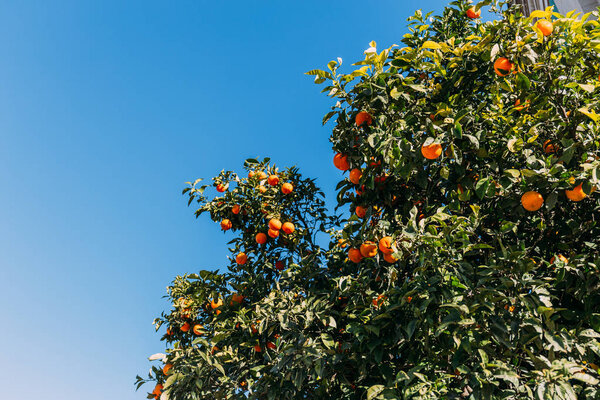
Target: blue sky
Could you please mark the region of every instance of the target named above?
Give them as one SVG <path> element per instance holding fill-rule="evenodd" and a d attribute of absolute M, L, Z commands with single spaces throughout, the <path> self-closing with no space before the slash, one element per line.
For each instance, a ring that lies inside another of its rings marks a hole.
<path fill-rule="evenodd" d="M 321 127 L 320 121 L 331 103 L 303 72 L 313 68 L 323 68 L 329 60 L 342 57 L 347 65 L 360 58 L 372 39 L 382 48 L 398 42 L 405 31 L 405 19 L 417 9 L 440 10 L 444 2 L 438 0 L 257 2 L 241 1 L 60 1 L 23 0 L 4 3 L 0 10 L 0 301 L 3 307 L 0 340 L 4 345 L 0 371 L 4 399 L 123 400 L 146 398 L 143 391 L 134 393 L 135 374 L 145 374 L 150 365 L 146 357 L 164 349 L 150 322 L 168 306 L 162 298 L 174 275 L 224 266 L 228 252 L 225 243 L 231 238 L 206 218 L 196 220 L 181 193 L 185 181 L 216 175 L 221 169 L 240 170 L 244 158 L 269 156 L 281 166 L 298 165 L 306 176 L 315 177 L 329 196 L 340 176 L 331 163 L 332 154 L 328 138 L 330 126 Z"/>

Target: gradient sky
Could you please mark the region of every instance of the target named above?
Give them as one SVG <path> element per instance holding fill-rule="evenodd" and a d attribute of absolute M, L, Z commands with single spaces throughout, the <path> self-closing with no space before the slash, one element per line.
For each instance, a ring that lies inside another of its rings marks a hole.
<path fill-rule="evenodd" d="M 141 1 L 22 0 L 2 3 L 0 10 L 0 302 L 3 309 L 0 326 L 0 341 L 3 345 L 0 372 L 3 399 L 124 400 L 145 399 L 145 390 L 134 392 L 135 374 L 145 375 L 150 366 L 147 356 L 164 349 L 150 322 L 166 308 L 165 288 L 177 274 L 225 266 L 228 236 L 206 217 L 196 220 L 181 193 L 185 181 L 216 175 L 222 168 L 240 171 L 244 158 L 269 156 L 281 166 L 298 165 L 306 176 L 318 177 L 318 183 L 330 196 L 340 175 L 334 168 L 328 136 L 331 126 L 321 127 L 321 119 L 332 103 L 304 72 L 313 68 L 324 68 L 328 61 L 342 56 L 347 66 L 362 58 L 370 40 L 377 40 L 379 49 L 399 42 L 405 31 L 406 19 L 416 9 L 441 10 L 442 0 L 314 1 Z"/>

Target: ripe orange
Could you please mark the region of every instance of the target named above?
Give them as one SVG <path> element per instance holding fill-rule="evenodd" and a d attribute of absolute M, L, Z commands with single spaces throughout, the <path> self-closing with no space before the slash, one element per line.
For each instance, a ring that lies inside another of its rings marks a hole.
<path fill-rule="evenodd" d="M 338 241 L 338 245 L 342 248 L 344 248 L 348 246 L 348 242 L 347 241 L 343 239 L 339 239 Z"/>
<path fill-rule="evenodd" d="M 424 144 L 421 148 L 421 152 L 424 157 L 431 160 L 438 158 L 442 153 L 442 148 L 441 144 L 437 143 L 432 143 L 432 144 L 425 146 Z"/>
<path fill-rule="evenodd" d="M 514 66 L 514 64 L 504 57 L 499 57 L 494 63 L 494 69 L 497 75 L 502 77 L 508 75 L 508 73 L 510 73 Z"/>
<path fill-rule="evenodd" d="M 230 304 L 233 305 L 233 303 L 241 304 L 243 301 L 244 300 L 244 296 L 236 293 L 234 293 L 231 298 L 231 300 Z"/>
<path fill-rule="evenodd" d="M 221 193 L 225 191 L 227 188 L 226 186 L 222 184 L 218 184 L 216 187 L 216 190 Z"/>
<path fill-rule="evenodd" d="M 223 301 L 222 299 L 218 299 L 216 302 L 213 298 L 210 303 L 212 309 L 216 309 L 222 306 L 223 305 Z"/>
<path fill-rule="evenodd" d="M 384 260 L 389 263 L 392 264 L 398 261 L 398 257 L 397 259 L 393 254 L 384 254 Z"/>
<path fill-rule="evenodd" d="M 546 140 L 543 145 L 544 152 L 547 154 L 549 154 L 556 153 L 558 150 L 558 146 L 552 143 L 551 140 Z"/>
<path fill-rule="evenodd" d="M 262 181 L 263 180 L 267 179 L 267 174 L 263 171 L 261 171 L 257 173 L 257 175 L 258 179 Z"/>
<path fill-rule="evenodd" d="M 477 10 L 476 11 L 475 7 L 470 7 L 466 12 L 467 17 L 471 19 L 475 19 L 480 18 L 481 14 L 481 9 Z"/>
<path fill-rule="evenodd" d="M 380 239 L 379 244 L 379 248 L 382 253 L 386 254 L 390 254 L 394 252 L 393 243 L 394 245 L 392 237 L 388 236 L 387 236 Z"/>
<path fill-rule="evenodd" d="M 541 19 L 536 22 L 535 26 L 539 29 L 544 36 L 549 36 L 553 31 L 553 23 L 545 19 Z"/>
<path fill-rule="evenodd" d="M 366 215 L 367 211 L 364 207 L 360 206 L 357 206 L 355 210 L 356 215 L 360 218 L 364 218 Z"/>
<path fill-rule="evenodd" d="M 348 252 L 348 258 L 354 263 L 359 263 L 363 258 L 363 257 L 359 249 L 354 248 L 350 248 Z"/>
<path fill-rule="evenodd" d="M 368 241 L 360 245 L 360 252 L 363 257 L 368 258 L 373 257 L 378 254 L 377 253 L 377 246 L 374 242 L 370 241 Z"/>
<path fill-rule="evenodd" d="M 186 332 L 188 332 L 190 328 L 190 324 L 187 322 L 185 322 L 180 328 L 181 331 L 185 333 Z"/>
<path fill-rule="evenodd" d="M 253 177 L 255 174 L 255 172 L 253 171 L 249 171 L 248 173 L 248 177 L 249 179 Z"/>
<path fill-rule="evenodd" d="M 221 221 L 220 225 L 222 230 L 225 231 L 226 231 L 232 228 L 232 223 L 229 219 L 225 219 Z"/>
<path fill-rule="evenodd" d="M 164 375 L 167 375 L 170 370 L 173 366 L 172 364 L 165 364 L 162 370 Z"/>
<path fill-rule="evenodd" d="M 285 267 L 285 263 L 282 261 L 280 260 L 275 263 L 275 268 L 280 271 L 284 269 Z"/>
<path fill-rule="evenodd" d="M 259 353 L 262 352 L 262 349 L 259 344 L 256 344 L 254 347 L 255 352 Z"/>
<path fill-rule="evenodd" d="M 172 327 L 168 327 L 166 331 L 166 335 L 169 336 L 171 336 L 173 333 L 172 329 L 170 328 Z"/>
<path fill-rule="evenodd" d="M 203 326 L 199 324 L 195 324 L 193 328 L 193 333 L 198 336 L 202 335 L 203 331 Z"/>
<path fill-rule="evenodd" d="M 566 264 L 568 264 L 568 259 L 564 256 L 562 254 L 558 254 L 558 259 L 565 263 Z M 556 257 L 553 256 L 550 260 L 551 265 L 552 264 L 556 261 Z"/>
<path fill-rule="evenodd" d="M 337 153 L 334 157 L 334 158 L 333 162 L 335 167 L 339 169 L 339 170 L 346 171 L 350 168 L 348 163 L 347 156 L 339 153 Z"/>
<path fill-rule="evenodd" d="M 360 169 L 356 168 L 350 171 L 349 178 L 350 182 L 351 182 L 354 184 L 359 184 L 360 179 L 362 175 L 362 171 Z"/>
<path fill-rule="evenodd" d="M 530 101 L 529 99 L 525 100 L 525 102 L 522 106 L 520 100 L 521 99 L 517 99 L 515 103 L 515 110 L 520 111 L 524 109 L 525 108 L 529 107 L 530 103 Z"/>
<path fill-rule="evenodd" d="M 261 232 L 262 233 L 258 233 L 255 237 L 255 239 L 258 244 L 265 244 L 267 240 L 267 238 L 266 234 Z"/>
<path fill-rule="evenodd" d="M 269 229 L 268 232 L 268 236 L 272 238 L 275 238 L 279 236 L 279 230 Z"/>
<path fill-rule="evenodd" d="M 583 190 L 582 185 L 583 184 L 580 184 L 574 188 L 570 190 L 566 190 L 565 193 L 566 195 L 571 201 L 578 202 L 582 200 L 587 196 Z"/>
<path fill-rule="evenodd" d="M 384 302 L 386 298 L 384 295 L 378 295 L 377 298 L 373 299 L 372 302 L 375 308 L 379 308 Z"/>
<path fill-rule="evenodd" d="M 163 386 L 162 384 L 158 383 L 155 387 L 152 393 L 156 395 L 156 396 L 160 396 L 162 394 Z"/>
<path fill-rule="evenodd" d="M 281 190 L 283 194 L 288 194 L 292 192 L 293 190 L 294 189 L 292 184 L 290 183 L 284 183 L 282 186 Z"/>
<path fill-rule="evenodd" d="M 268 222 L 270 223 L 268 225 L 270 229 L 275 230 L 280 230 L 282 226 L 282 225 L 281 221 L 275 218 L 273 218 Z"/>
<path fill-rule="evenodd" d="M 267 188 L 265 186 L 261 185 L 258 188 L 259 192 L 262 194 L 264 194 L 267 190 Z"/>
<path fill-rule="evenodd" d="M 295 227 L 293 223 L 289 222 L 285 222 L 282 226 L 282 229 L 284 233 L 289 234 L 293 233 L 295 231 Z"/>
<path fill-rule="evenodd" d="M 274 186 L 278 185 L 279 183 L 279 177 L 276 175 L 274 174 L 269 176 L 267 181 L 269 185 Z"/>
<path fill-rule="evenodd" d="M 240 206 L 239 204 L 235 204 L 232 208 L 232 213 L 236 215 L 239 214 L 240 210 Z"/>
<path fill-rule="evenodd" d="M 244 265 L 247 261 L 247 256 L 245 253 L 241 252 L 236 257 L 236 263 L 240 265 Z"/>
<path fill-rule="evenodd" d="M 276 349 L 276 345 L 273 343 L 269 341 L 268 343 L 267 341 L 266 347 L 270 349 L 274 350 Z"/>
<path fill-rule="evenodd" d="M 528 191 L 523 194 L 521 198 L 521 203 L 523 207 L 528 211 L 536 211 L 540 209 L 543 204 L 544 200 L 541 194 L 535 191 Z"/>
<path fill-rule="evenodd" d="M 372 124 L 372 119 L 371 115 L 367 112 L 365 111 L 361 111 L 356 115 L 355 120 L 356 125 L 360 127 L 361 126 L 365 123 L 369 126 Z"/>

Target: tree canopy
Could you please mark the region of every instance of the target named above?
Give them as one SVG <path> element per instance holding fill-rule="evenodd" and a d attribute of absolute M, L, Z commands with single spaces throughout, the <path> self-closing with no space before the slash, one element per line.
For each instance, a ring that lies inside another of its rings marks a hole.
<path fill-rule="evenodd" d="M 334 121 L 331 137 L 335 167 L 347 172 L 336 187 L 339 216 L 325 209 L 324 196 L 312 179 L 303 178 L 296 167 L 279 169 L 269 160 L 246 159 L 243 174 L 224 170 L 207 185 L 198 180 L 182 191 L 197 208 L 196 217 L 205 214 L 234 236 L 230 243 L 231 262 L 219 271 L 206 271 L 177 277 L 167 291 L 174 307 L 154 322 L 167 346 L 166 354 L 159 354 L 147 380 L 138 376 L 138 387 L 147 381 L 158 381 L 149 397 L 176 400 L 209 399 L 594 399 L 599 397 L 600 331 L 600 196 L 593 192 L 600 186 L 599 81 L 600 24 L 588 15 L 560 15 L 547 8 L 524 17 L 518 7 L 487 0 L 474 5 L 461 0 L 452 2 L 438 17 L 418 11 L 408 19 L 409 32 L 397 44 L 380 52 L 372 41 L 363 58 L 342 74 L 342 59 L 329 62 L 326 69 L 308 71 L 335 103 L 322 122 Z M 482 6 L 497 14 L 497 20 L 482 23 L 480 16 Z"/>

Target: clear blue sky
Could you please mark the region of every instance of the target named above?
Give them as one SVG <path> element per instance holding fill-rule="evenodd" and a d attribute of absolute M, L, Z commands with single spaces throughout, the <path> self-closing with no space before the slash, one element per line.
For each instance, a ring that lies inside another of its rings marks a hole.
<path fill-rule="evenodd" d="M 398 42 L 405 31 L 405 19 L 416 9 L 441 10 L 441 0 L 317 1 L 156 1 L 142 0 L 63 1 L 21 0 L 2 3 L 0 14 L 0 302 L 3 310 L 0 325 L 2 397 L 6 399 L 117 400 L 144 399 L 144 392 L 134 393 L 135 374 L 145 374 L 150 365 L 146 356 L 164 349 L 150 322 L 166 308 L 165 288 L 176 274 L 224 266 L 228 252 L 225 244 L 230 238 L 206 218 L 195 220 L 181 193 L 185 181 L 212 176 L 222 169 L 241 169 L 243 159 L 253 156 L 269 156 L 281 166 L 298 164 L 307 176 L 319 176 L 318 182 L 330 195 L 339 176 L 331 163 L 332 155 L 328 138 L 330 128 L 319 124 L 331 103 L 303 72 L 341 56 L 347 65 L 359 59 L 372 39 L 382 48 Z"/>

